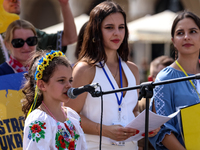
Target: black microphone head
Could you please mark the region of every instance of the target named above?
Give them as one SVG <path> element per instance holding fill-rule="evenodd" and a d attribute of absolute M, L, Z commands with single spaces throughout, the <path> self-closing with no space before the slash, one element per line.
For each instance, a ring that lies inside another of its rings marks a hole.
<path fill-rule="evenodd" d="M 74 88 L 70 88 L 67 92 L 67 96 L 71 99 L 75 99 L 77 96 L 73 94 L 73 92 Z"/>

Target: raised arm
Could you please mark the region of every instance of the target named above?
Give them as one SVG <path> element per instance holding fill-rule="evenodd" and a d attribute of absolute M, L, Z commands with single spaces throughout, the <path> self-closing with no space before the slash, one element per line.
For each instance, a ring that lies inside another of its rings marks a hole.
<path fill-rule="evenodd" d="M 62 46 L 66 46 L 73 43 L 77 41 L 77 35 L 76 28 L 73 15 L 72 14 L 69 3 L 69 0 L 58 0 L 60 3 L 60 5 L 63 17 L 64 26 L 63 35 L 62 42 Z"/>

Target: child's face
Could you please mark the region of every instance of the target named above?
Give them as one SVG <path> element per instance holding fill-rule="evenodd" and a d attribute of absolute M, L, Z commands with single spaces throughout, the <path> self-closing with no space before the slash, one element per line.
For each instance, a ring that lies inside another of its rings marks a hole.
<path fill-rule="evenodd" d="M 55 70 L 52 76 L 47 84 L 45 84 L 46 98 L 57 101 L 62 102 L 68 102 L 69 98 L 68 99 L 67 92 L 70 87 L 73 80 L 72 75 L 72 69 L 63 65 L 58 65 L 55 69 Z"/>

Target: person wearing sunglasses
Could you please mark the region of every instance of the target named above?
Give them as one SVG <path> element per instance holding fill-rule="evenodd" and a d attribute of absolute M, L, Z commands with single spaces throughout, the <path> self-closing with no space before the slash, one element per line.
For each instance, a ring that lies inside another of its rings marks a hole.
<path fill-rule="evenodd" d="M 38 42 L 36 31 L 33 25 L 27 21 L 23 20 L 16 20 L 9 25 L 6 31 L 4 42 L 5 45 L 8 50 L 9 50 L 10 56 L 9 60 L 0 65 L 0 76 L 3 75 L 28 71 L 28 66 L 29 68 L 28 61 L 29 59 L 32 54 L 36 51 L 36 47 Z"/>
<path fill-rule="evenodd" d="M 76 28 L 73 15 L 72 14 L 69 2 L 69 0 L 56 0 L 58 1 L 60 5 L 61 11 L 63 18 L 63 25 L 64 23 L 63 31 L 59 31 L 56 33 L 48 34 L 36 28 L 35 29 L 37 34 L 38 40 L 37 49 L 49 49 L 49 50 L 53 49 L 60 50 L 64 53 L 66 53 L 67 47 L 67 45 L 71 44 L 77 41 L 77 35 Z M 19 15 L 20 15 L 21 10 L 20 6 L 21 4 L 21 0 L 2 0 L 4 4 L 0 4 L 1 5 L 3 5 L 4 10 L 9 13 L 13 13 Z M 8 54 L 5 46 L 3 43 L 3 39 L 5 38 L 5 34 L 1 32 L 0 37 L 0 64 L 1 64 L 9 59 L 9 54 Z"/>

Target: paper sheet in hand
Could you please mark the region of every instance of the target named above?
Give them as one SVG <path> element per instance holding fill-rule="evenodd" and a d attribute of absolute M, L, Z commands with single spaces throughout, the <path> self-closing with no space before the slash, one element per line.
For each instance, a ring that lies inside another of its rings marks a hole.
<path fill-rule="evenodd" d="M 141 135 L 144 133 L 145 133 L 145 116 L 146 110 L 145 110 L 139 114 L 133 121 L 129 123 L 126 127 L 135 128 L 133 129 L 138 129 L 140 131 L 139 134 L 138 134 L 127 139 L 126 142 L 131 141 L 137 141 L 145 137 Z M 149 131 L 151 131 L 155 129 L 156 129 L 169 120 L 174 117 L 180 112 L 178 111 L 168 116 L 164 116 L 153 113 L 155 112 L 149 111 Z"/>

